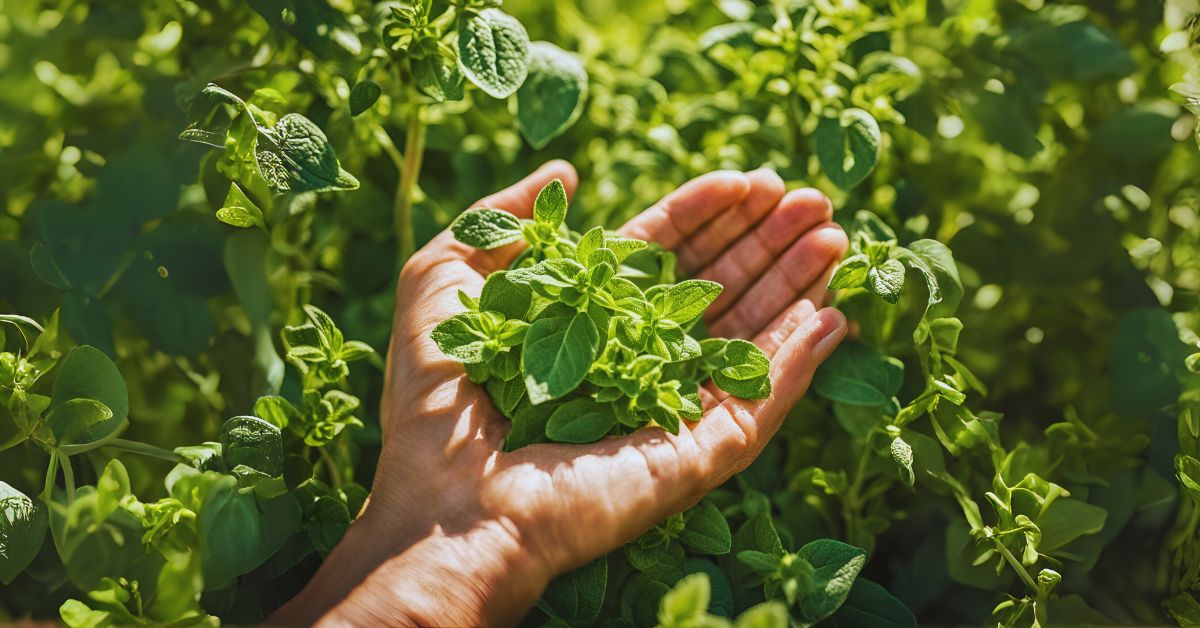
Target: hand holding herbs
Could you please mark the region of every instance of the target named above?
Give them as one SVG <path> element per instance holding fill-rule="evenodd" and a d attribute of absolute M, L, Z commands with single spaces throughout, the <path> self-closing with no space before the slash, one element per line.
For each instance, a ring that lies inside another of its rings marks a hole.
<path fill-rule="evenodd" d="M 401 274 L 382 410 L 384 442 L 370 502 L 306 588 L 274 617 L 274 621 L 309 622 L 321 617 L 364 623 L 395 621 L 470 625 L 516 622 L 532 606 L 553 576 L 611 551 L 678 513 L 752 461 L 806 390 L 814 371 L 845 335 L 845 319 L 835 310 L 818 310 L 830 272 L 848 245 L 844 233 L 830 222 L 830 203 L 816 190 L 788 191 L 774 172 L 714 172 L 688 182 L 612 234 L 594 229 L 575 241 L 559 226 L 577 179 L 571 165 L 553 161 L 518 183 L 477 203 L 476 207 L 506 211 L 464 214 L 496 219 L 484 229 L 467 217 L 454 225 L 458 236 L 496 245 L 482 250 L 459 242 L 451 230 L 441 233 L 411 258 Z M 691 339 L 700 324 L 727 341 Z M 620 435 L 582 446 L 541 441 L 593 441 L 611 430 Z M 680 526 L 684 538 L 701 517 L 689 515 Z M 671 261 L 693 281 L 675 283 Z M 697 386 L 708 372 L 718 377 L 718 386 Z M 608 418 L 586 418 L 604 403 Z M 697 416 L 703 404 L 703 419 L 694 425 L 677 419 Z M 635 429 L 653 423 L 671 430 Z M 476 382 L 464 377 L 463 360 Z"/>

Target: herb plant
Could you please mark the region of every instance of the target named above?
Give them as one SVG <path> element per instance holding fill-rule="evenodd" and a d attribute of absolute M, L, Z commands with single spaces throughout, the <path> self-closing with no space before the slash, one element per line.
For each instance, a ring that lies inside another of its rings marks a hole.
<path fill-rule="evenodd" d="M 708 306 L 721 294 L 719 283 L 693 279 L 675 282 L 673 254 L 595 227 L 582 235 L 564 228 L 568 203 L 562 182 L 556 179 L 540 191 L 534 204 L 533 219 L 523 221 L 502 209 L 480 208 L 466 211 L 449 227 L 458 241 L 482 249 L 492 249 L 522 240 L 528 245 L 507 270 L 489 275 L 478 299 L 459 291 L 459 299 L 468 311 L 441 322 L 431 335 L 444 354 L 465 364 L 470 380 L 484 385 L 495 404 L 514 424 L 505 445 L 510 449 L 541 441 L 589 443 L 611 433 L 623 433 L 652 423 L 677 434 L 681 420 L 699 420 L 704 413 L 698 387 L 710 377 L 719 388 L 741 398 L 761 399 L 770 395 L 769 358 L 751 342 L 716 338 L 697 339 L 690 333 Z"/>

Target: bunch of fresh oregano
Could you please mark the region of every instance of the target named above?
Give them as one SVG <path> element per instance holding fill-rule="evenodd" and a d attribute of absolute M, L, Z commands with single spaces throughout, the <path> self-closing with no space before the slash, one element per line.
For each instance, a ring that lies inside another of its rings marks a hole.
<path fill-rule="evenodd" d="M 450 227 L 459 241 L 481 249 L 492 249 L 523 240 L 529 245 L 507 269 L 488 276 L 478 299 L 459 291 L 459 298 L 468 311 L 441 322 L 431 335 L 444 354 L 465 364 L 470 381 L 484 384 L 495 405 L 514 424 L 505 446 L 510 450 L 536 442 L 589 443 L 612 433 L 627 433 L 652 423 L 677 434 L 681 418 L 696 421 L 704 414 L 698 387 L 710 377 L 719 388 L 737 397 L 757 399 L 770 395 L 769 358 L 750 341 L 702 337 L 701 315 L 723 290 L 719 283 L 694 279 L 676 282 L 673 253 L 596 227 L 581 235 L 566 228 L 567 198 L 561 181 L 555 180 L 541 190 L 535 202 L 533 220 L 523 220 L 501 209 L 483 208 L 467 210 Z"/>

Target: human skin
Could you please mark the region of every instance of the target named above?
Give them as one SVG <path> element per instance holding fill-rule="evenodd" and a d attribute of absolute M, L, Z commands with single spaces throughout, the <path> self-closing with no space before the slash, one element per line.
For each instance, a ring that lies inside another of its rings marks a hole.
<path fill-rule="evenodd" d="M 620 228 L 623 235 L 657 242 L 677 253 L 681 274 L 723 283 L 725 290 L 704 316 L 712 335 L 751 340 L 771 357 L 772 394 L 762 401 L 733 398 L 710 385 L 700 391 L 706 410 L 700 422 L 685 422 L 676 436 L 654 427 L 587 445 L 536 444 L 506 454 L 501 447 L 509 426 L 482 388 L 468 381 L 460 364 L 444 356 L 429 336 L 435 325 L 462 310 L 456 290 L 477 296 L 488 273 L 506 267 L 521 249 L 520 243 L 489 251 L 472 249 L 443 231 L 409 260 L 401 272 L 381 412 L 383 443 L 371 497 L 356 521 L 302 592 L 267 621 L 278 624 L 371 625 L 514 625 L 529 610 L 551 578 L 621 546 L 673 513 L 686 509 L 755 459 L 805 391 L 815 370 L 847 333 L 844 316 L 824 304 L 828 277 L 848 245 L 844 232 L 832 222 L 829 200 L 814 189 L 789 190 L 772 170 L 711 172 L 685 184 Z M 538 190 L 557 177 L 572 194 L 579 180 L 571 164 L 553 160 L 513 186 L 475 203 L 529 217 Z"/>

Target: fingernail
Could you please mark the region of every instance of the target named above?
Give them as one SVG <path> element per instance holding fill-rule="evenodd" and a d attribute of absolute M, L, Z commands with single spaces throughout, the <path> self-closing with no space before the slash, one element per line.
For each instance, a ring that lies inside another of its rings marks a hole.
<path fill-rule="evenodd" d="M 821 355 L 828 355 L 846 335 L 847 325 L 844 315 L 838 310 L 834 308 L 822 308 L 815 316 L 817 328 L 814 332 L 814 337 L 816 341 L 814 346 L 815 352 Z"/>

